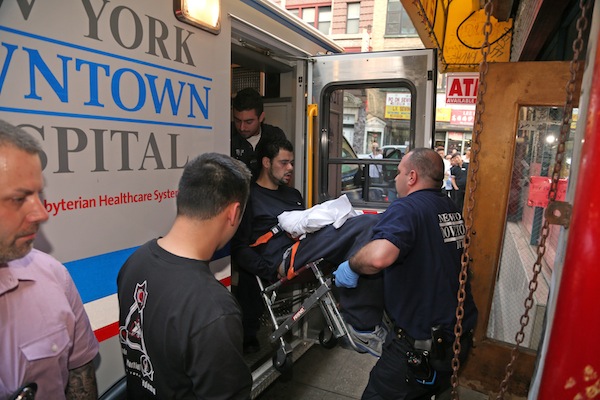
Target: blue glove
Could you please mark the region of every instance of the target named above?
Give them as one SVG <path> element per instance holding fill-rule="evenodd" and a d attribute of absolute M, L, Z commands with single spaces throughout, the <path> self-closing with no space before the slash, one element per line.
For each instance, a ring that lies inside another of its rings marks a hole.
<path fill-rule="evenodd" d="M 349 261 L 343 261 L 333 273 L 335 277 L 335 284 L 337 287 L 354 288 L 357 286 L 359 275 L 350 268 Z"/>

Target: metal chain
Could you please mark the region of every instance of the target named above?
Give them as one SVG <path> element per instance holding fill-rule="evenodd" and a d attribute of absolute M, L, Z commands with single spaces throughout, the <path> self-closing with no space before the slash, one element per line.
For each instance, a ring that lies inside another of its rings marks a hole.
<path fill-rule="evenodd" d="M 483 124 L 481 118 L 485 110 L 484 95 L 487 89 L 486 76 L 488 72 L 488 64 L 487 60 L 491 45 L 489 41 L 489 37 L 492 31 L 492 25 L 490 21 L 490 17 L 493 11 L 493 5 L 491 0 L 487 0 L 484 7 L 486 16 L 486 20 L 483 27 L 484 40 L 481 48 L 482 58 L 480 65 L 480 75 L 478 91 L 476 112 L 472 139 L 471 152 L 471 157 L 469 167 L 469 196 L 466 204 L 467 208 L 465 223 L 466 230 L 463 251 L 461 259 L 461 270 L 459 276 L 459 288 L 457 296 L 458 303 L 456 310 L 456 323 L 454 329 L 455 339 L 453 345 L 452 374 L 451 381 L 452 389 L 451 396 L 453 400 L 458 400 L 458 371 L 460 367 L 459 355 L 461 350 L 461 345 L 460 340 L 463 334 L 462 323 L 464 315 L 464 301 L 466 296 L 466 292 L 465 288 L 468 277 L 468 267 L 470 259 L 470 248 L 471 236 L 476 233 L 472 231 L 473 221 L 473 210 L 475 206 L 475 194 L 477 187 L 477 176 L 479 168 L 478 155 L 481 146 L 480 135 L 483 130 Z"/>
<path fill-rule="evenodd" d="M 583 41 L 582 36 L 587 27 L 588 22 L 586 16 L 587 8 L 585 4 L 585 0 L 580 0 L 579 5 L 581 12 L 576 24 L 578 35 L 573 44 L 573 58 L 570 63 L 570 68 L 571 76 L 566 86 L 566 98 L 559 140 L 549 195 L 549 204 L 555 201 L 557 193 L 557 188 L 563 161 L 565 150 L 565 144 L 569 136 L 571 116 L 573 107 L 573 96 L 579 64 L 578 58 L 583 48 Z M 538 278 L 542 268 L 542 262 L 546 249 L 546 241 L 549 234 L 549 222 L 546 216 L 541 231 L 541 237 L 537 249 L 537 258 L 533 266 L 533 277 L 529 284 L 529 294 L 524 303 L 525 310 L 520 319 L 521 328 L 515 336 L 516 345 L 511 352 L 511 358 L 505 370 L 505 377 L 500 386 L 500 390 L 496 400 L 502 400 L 505 394 L 514 369 L 514 363 L 518 354 L 519 348 L 523 341 L 525 336 L 524 331 L 529 322 L 529 312 L 533 306 L 533 296 L 538 286 Z"/>

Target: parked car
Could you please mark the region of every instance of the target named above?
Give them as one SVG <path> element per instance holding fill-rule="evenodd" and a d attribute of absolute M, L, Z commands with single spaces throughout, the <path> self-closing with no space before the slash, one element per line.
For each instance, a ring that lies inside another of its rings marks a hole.
<path fill-rule="evenodd" d="M 385 158 L 394 158 L 401 159 L 403 155 L 405 155 L 408 149 L 408 145 L 385 145 L 381 147 L 383 154 L 384 159 Z"/>
<path fill-rule="evenodd" d="M 341 164 L 341 172 L 342 178 L 341 187 L 342 191 L 347 190 L 353 189 L 357 187 L 356 181 L 356 177 L 358 173 L 360 166 L 357 164 Z M 350 144 L 345 137 L 343 137 L 342 148 L 342 158 L 358 159 L 358 158 L 354 150 Z"/>
<path fill-rule="evenodd" d="M 342 194 L 346 194 L 351 202 L 362 202 L 367 200 L 364 190 L 365 183 L 364 172 L 366 170 L 365 165 L 353 164 L 342 164 L 341 168 L 342 178 L 341 186 Z M 386 165 L 383 170 L 384 172 L 384 179 L 383 183 L 371 183 L 369 189 L 368 201 L 383 202 L 389 202 L 390 186 L 386 176 L 390 175 L 389 167 L 395 170 L 395 166 Z M 342 157 L 355 159 L 359 158 L 348 141 L 344 137 L 342 145 Z M 395 198 L 395 190 L 392 190 L 392 198 Z M 387 152 L 391 155 L 399 153 Z M 392 181 L 395 174 L 393 171 Z M 364 158 L 368 158 L 367 154 Z"/>

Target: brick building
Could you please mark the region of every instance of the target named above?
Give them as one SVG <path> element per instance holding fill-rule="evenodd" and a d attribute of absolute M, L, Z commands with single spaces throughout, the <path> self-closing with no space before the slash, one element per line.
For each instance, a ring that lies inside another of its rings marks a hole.
<path fill-rule="evenodd" d="M 273 0 L 278 4 L 332 38 L 348 52 L 375 51 L 423 48 L 422 42 L 410 19 L 404 10 L 399 0 L 349 0 L 316 1 L 310 0 Z"/>
<path fill-rule="evenodd" d="M 272 0 L 331 38 L 348 52 L 361 52 L 412 49 L 425 48 L 410 18 L 399 0 L 328 0 L 324 1 L 314 0 Z M 465 105 L 447 104 L 445 91 L 446 75 L 439 75 L 438 82 L 435 146 L 444 146 L 447 150 L 456 149 L 462 153 L 470 145 L 475 105 Z M 362 143 L 356 146 L 359 153 L 367 151 L 368 143 L 372 139 L 366 134 L 360 139 Z M 344 113 L 349 116 L 356 115 L 357 111 L 346 107 Z"/>

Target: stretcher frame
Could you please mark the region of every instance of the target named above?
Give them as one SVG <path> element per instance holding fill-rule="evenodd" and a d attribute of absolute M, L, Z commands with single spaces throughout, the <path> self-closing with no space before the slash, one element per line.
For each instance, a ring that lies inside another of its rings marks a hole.
<path fill-rule="evenodd" d="M 332 348 L 336 346 L 339 339 L 345 337 L 351 348 L 360 352 L 352 338 L 337 306 L 337 301 L 333 295 L 332 290 L 333 281 L 332 277 L 326 275 L 320 265 L 326 262 L 322 258 L 304 265 L 296 270 L 291 279 L 286 276 L 281 278 L 276 282 L 266 287 L 261 279 L 257 277 L 258 284 L 261 292 L 261 296 L 266 307 L 274 327 L 274 331 L 269 335 L 269 339 L 272 344 L 279 342 L 279 347 L 273 357 L 273 366 L 280 372 L 288 371 L 292 366 L 292 346 L 284 339 L 284 335 L 290 331 L 314 308 L 319 306 L 325 321 L 328 332 L 323 329 L 319 334 L 319 343 L 326 348 Z M 313 274 L 317 284 L 316 288 L 310 291 L 296 310 L 282 317 L 277 317 L 276 310 L 280 300 L 277 299 L 278 290 L 296 281 L 294 278 L 309 273 L 309 270 Z"/>

